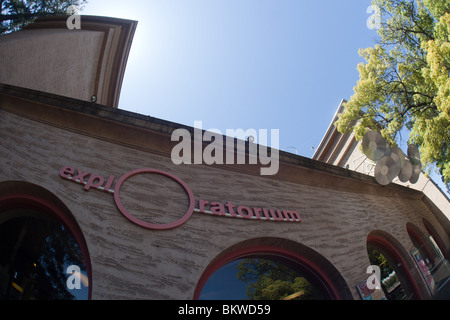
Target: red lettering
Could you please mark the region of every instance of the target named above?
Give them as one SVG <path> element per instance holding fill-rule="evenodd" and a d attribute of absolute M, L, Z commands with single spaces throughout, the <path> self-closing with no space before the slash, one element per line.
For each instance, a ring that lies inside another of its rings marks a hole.
<path fill-rule="evenodd" d="M 208 201 L 200 200 L 199 201 L 199 209 L 200 213 L 205 213 L 205 205 L 208 205 L 209 202 Z"/>
<path fill-rule="evenodd" d="M 237 209 L 238 214 L 244 218 L 246 219 L 250 219 L 251 218 L 253 214 L 252 210 L 248 207 L 244 206 L 239 206 Z M 245 211 L 246 211 L 246 213 L 242 212 Z"/>
<path fill-rule="evenodd" d="M 295 211 L 283 210 L 283 214 L 288 221 L 294 221 L 301 222 L 301 219 L 299 214 Z"/>
<path fill-rule="evenodd" d="M 225 215 L 225 209 L 223 204 L 218 202 L 211 202 L 211 212 L 216 215 Z"/>
<path fill-rule="evenodd" d="M 265 219 L 266 219 L 270 220 L 271 218 L 267 210 L 268 209 L 263 208 L 262 210 L 265 217 Z"/>
<path fill-rule="evenodd" d="M 233 216 L 231 217 L 235 217 L 237 216 L 235 212 L 234 211 L 235 205 L 234 205 L 229 201 L 227 201 L 226 205 L 228 212 Z"/>
<path fill-rule="evenodd" d="M 283 219 L 283 217 L 281 215 L 281 211 L 279 210 L 277 210 L 278 216 L 277 215 L 274 211 L 275 210 L 270 209 L 268 214 L 267 209 L 263 208 L 263 212 L 266 218 L 270 220 L 271 219 L 272 219 L 276 221 L 282 221 Z M 270 216 L 269 214 L 270 212 Z"/>
<path fill-rule="evenodd" d="M 261 208 L 253 208 L 254 215 L 256 218 L 256 219 L 260 220 L 261 218 L 260 214 L 261 210 Z"/>
<path fill-rule="evenodd" d="M 104 190 L 105 192 L 109 192 L 114 181 L 115 177 L 111 175 L 108 179 L 104 187 Z"/>
<path fill-rule="evenodd" d="M 86 177 L 91 173 L 87 172 L 84 172 L 78 169 L 78 175 L 72 178 L 75 180 L 79 180 L 79 183 L 84 184 L 84 178 Z"/>
<path fill-rule="evenodd" d="M 165 229 L 172 228 L 185 222 L 191 215 L 194 210 L 194 197 L 191 189 L 181 180 L 175 176 L 159 170 L 148 168 L 134 170 L 127 173 L 118 180 L 116 186 L 113 187 L 115 177 L 110 175 L 107 181 L 102 177 L 77 169 L 77 175 L 75 176 L 75 168 L 66 166 L 60 169 L 59 174 L 62 178 L 70 180 L 84 185 L 84 190 L 88 191 L 92 188 L 96 188 L 114 194 L 114 198 L 117 206 L 123 215 L 132 221 L 140 225 L 150 229 Z M 121 184 L 130 177 L 140 173 L 149 173 L 147 172 L 163 175 L 179 183 L 185 189 L 189 196 L 190 200 L 190 205 L 184 217 L 173 223 L 161 225 L 156 225 L 147 223 L 140 220 L 128 213 L 120 201 L 119 192 Z M 276 210 L 256 207 L 252 208 L 245 206 L 240 206 L 236 207 L 231 201 L 227 201 L 225 205 L 221 202 L 210 202 L 203 200 L 198 200 L 198 204 L 199 208 L 197 212 L 205 214 L 206 213 L 218 216 L 229 216 L 237 218 L 278 221 L 295 222 L 302 222 L 301 217 L 297 211 L 285 210 Z M 210 207 L 208 212 L 206 206 Z M 88 179 L 86 183 L 84 179 Z"/>
<path fill-rule="evenodd" d="M 97 188 L 102 186 L 104 182 L 104 178 L 100 176 L 97 176 L 92 174 L 84 187 L 84 188 L 87 192 L 92 187 Z M 97 181 L 95 184 L 94 182 L 97 180 Z"/>
<path fill-rule="evenodd" d="M 277 221 L 283 221 L 284 219 L 283 215 L 282 214 L 281 210 L 276 210 L 276 215 L 273 210 L 270 210 L 272 217 Z"/>
<path fill-rule="evenodd" d="M 61 169 L 59 173 L 62 178 L 71 178 L 75 172 L 75 169 L 71 167 L 66 166 Z"/>

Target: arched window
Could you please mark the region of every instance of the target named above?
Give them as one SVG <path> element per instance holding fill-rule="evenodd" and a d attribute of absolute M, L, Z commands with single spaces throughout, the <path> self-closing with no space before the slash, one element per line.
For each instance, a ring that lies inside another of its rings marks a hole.
<path fill-rule="evenodd" d="M 91 273 L 89 257 L 84 239 L 78 226 L 73 218 L 56 198 L 48 197 L 47 191 L 36 187 L 36 192 L 44 197 L 25 193 L 0 195 L 0 299 L 59 299 L 86 299 L 90 298 L 91 291 L 89 283 Z"/>
<path fill-rule="evenodd" d="M 414 280 L 410 272 L 415 267 L 411 260 L 407 252 L 396 239 L 387 233 L 380 230 L 371 231 L 367 239 L 367 250 L 369 258 L 371 264 L 380 267 L 381 275 L 380 284 L 386 296 L 389 300 L 401 300 L 422 299 L 423 297 L 421 292 Z"/>
<path fill-rule="evenodd" d="M 440 252 L 438 253 L 441 255 L 446 259 L 450 259 L 450 252 L 449 248 L 446 247 L 445 243 L 437 231 L 433 226 L 427 219 L 423 218 L 422 221 L 426 229 L 432 238 L 431 238 Z"/>
<path fill-rule="evenodd" d="M 327 300 L 332 299 L 329 293 L 310 271 L 305 269 L 301 264 L 285 260 L 279 256 L 264 255 L 263 253 L 249 257 L 237 259 L 225 265 L 216 271 L 207 281 L 199 297 L 200 300 L 225 300 L 229 299 L 244 300 Z"/>
<path fill-rule="evenodd" d="M 450 279 L 450 265 L 449 261 L 445 257 L 446 251 L 448 257 L 448 250 L 445 245 L 444 242 L 435 229 L 428 220 L 424 219 L 423 220 L 424 225 L 430 235 L 428 236 L 424 242 L 424 246 L 428 249 L 425 253 L 421 252 L 423 258 L 434 283 L 431 283 L 431 278 L 428 282 L 434 285 L 435 283 L 435 288 L 439 291 L 443 288 Z M 429 285 L 432 287 L 432 291 L 434 291 L 434 286 Z M 431 260 L 431 263 L 427 262 Z M 422 237 L 425 238 L 424 234 Z"/>
<path fill-rule="evenodd" d="M 425 262 L 428 268 L 431 270 L 439 259 L 436 259 L 436 253 L 429 239 L 426 238 L 426 237 L 419 228 L 411 223 L 407 223 L 406 228 L 412 242 L 414 246 L 418 250 Z"/>
<path fill-rule="evenodd" d="M 330 262 L 313 250 L 302 245 L 285 239 L 275 238 L 258 238 L 245 241 L 231 247 L 214 259 L 201 276 L 194 294 L 194 299 L 254 299 L 277 300 L 282 299 L 286 300 L 335 299 L 353 299 L 346 282 Z"/>

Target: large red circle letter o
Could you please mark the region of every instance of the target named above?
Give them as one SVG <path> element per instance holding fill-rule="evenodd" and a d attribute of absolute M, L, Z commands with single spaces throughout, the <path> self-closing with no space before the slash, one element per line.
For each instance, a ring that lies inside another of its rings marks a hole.
<path fill-rule="evenodd" d="M 115 186 L 114 191 L 114 199 L 117 207 L 122 214 L 128 219 L 134 223 L 145 228 L 159 230 L 171 229 L 179 226 L 187 221 L 191 216 L 194 210 L 195 202 L 194 196 L 192 191 L 186 183 L 176 176 L 161 170 L 149 168 L 144 168 L 133 170 L 127 173 L 120 177 Z M 125 180 L 131 177 L 141 173 L 153 173 L 162 175 L 167 177 L 173 180 L 183 187 L 188 195 L 189 199 L 189 205 L 188 209 L 182 218 L 176 221 L 170 223 L 164 224 L 153 224 L 139 219 L 134 216 L 127 211 L 123 205 L 120 199 L 120 189 Z"/>

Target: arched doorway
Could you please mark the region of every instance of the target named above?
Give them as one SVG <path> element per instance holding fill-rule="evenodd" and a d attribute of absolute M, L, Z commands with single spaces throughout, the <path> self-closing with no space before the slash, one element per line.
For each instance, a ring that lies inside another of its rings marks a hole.
<path fill-rule="evenodd" d="M 411 223 L 407 223 L 406 228 L 412 242 L 414 246 L 418 250 L 430 270 L 434 266 L 436 262 L 436 254 L 434 251 L 434 249 L 426 237 L 418 227 Z"/>
<path fill-rule="evenodd" d="M 432 238 L 432 241 L 434 241 L 436 245 L 444 259 L 450 260 L 450 251 L 446 246 L 444 241 L 440 236 L 439 234 L 433 226 L 427 219 L 423 218 L 422 221 L 426 229 Z"/>
<path fill-rule="evenodd" d="M 53 194 L 38 186 L 21 182 L 5 182 L 0 184 L 0 299 L 89 299 L 91 295 L 91 266 L 85 240 L 77 223 L 66 207 Z"/>
<path fill-rule="evenodd" d="M 277 238 L 258 238 L 239 243 L 231 247 L 214 259 L 201 276 L 194 294 L 194 299 L 245 299 L 282 299 L 286 300 L 301 299 L 353 299 L 347 285 L 342 277 L 330 262 L 313 250 L 293 241 Z"/>
<path fill-rule="evenodd" d="M 367 238 L 367 250 L 369 258 L 371 264 L 379 266 L 381 271 L 381 275 L 380 284 L 388 300 L 406 300 L 423 299 L 422 293 L 417 286 L 410 272 L 415 267 L 406 251 L 396 239 L 384 231 L 377 230 L 371 232 Z"/>
<path fill-rule="evenodd" d="M 450 264 L 448 260 L 445 256 L 445 252 L 447 252 L 444 242 L 435 229 L 427 219 L 423 219 L 423 223 L 429 234 L 429 236 L 422 235 L 423 243 L 414 243 L 414 239 L 411 239 L 422 256 L 427 269 L 422 268 L 421 270 L 425 277 L 432 293 L 436 295 L 436 290 L 439 291 L 450 281 Z M 421 245 L 427 249 L 426 252 L 422 252 L 417 245 Z"/>

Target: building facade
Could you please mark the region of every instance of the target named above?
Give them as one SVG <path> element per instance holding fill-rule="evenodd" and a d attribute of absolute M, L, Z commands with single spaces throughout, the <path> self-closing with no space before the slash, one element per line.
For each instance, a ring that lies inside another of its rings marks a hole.
<path fill-rule="evenodd" d="M 256 259 L 279 263 L 297 271 L 312 286 L 311 297 L 326 299 L 356 299 L 375 298 L 375 294 L 367 292 L 371 249 L 381 253 L 392 267 L 402 291 L 398 296 L 410 299 L 432 299 L 447 277 L 432 274 L 430 269 L 443 265 L 450 255 L 448 202 L 437 205 L 425 192 L 396 184 L 381 186 L 369 175 L 331 164 L 279 151 L 279 172 L 274 175 L 260 176 L 261 164 L 175 164 L 170 156 L 178 141 L 172 141 L 172 133 L 181 127 L 194 135 L 194 128 L 118 109 L 116 105 L 132 35 L 131 31 L 118 36 L 120 46 L 105 45 L 99 50 L 95 41 L 82 54 L 90 55 L 92 64 L 76 77 L 98 77 L 88 88 L 73 88 L 73 95 L 66 93 L 66 88 L 50 90 L 39 79 L 56 79 L 67 74 L 64 69 L 49 68 L 31 79 L 22 74 L 31 84 L 22 86 L 20 81 L 8 82 L 9 76 L 18 69 L 2 64 L 2 84 L 0 88 L 0 180 L 1 294 L 2 298 L 66 297 L 65 288 L 74 296 L 95 299 L 208 299 L 205 291 L 216 274 L 234 262 Z M 41 23 L 0 41 L 0 47 L 9 46 L 19 38 L 81 30 L 65 30 L 64 19 L 54 18 Z M 88 39 L 93 36 L 105 39 L 111 30 L 133 30 L 135 22 L 89 17 L 94 30 L 83 29 Z M 98 76 L 101 69 L 115 74 L 114 78 Z M 36 59 L 61 45 L 35 53 Z M 248 159 L 250 142 L 246 140 L 244 154 Z M 106 53 L 119 58 L 102 60 Z M 415 259 L 418 249 L 423 259 Z M 94 94 L 101 100 L 90 101 Z M 382 296 L 397 297 L 386 292 Z M 209 146 L 202 141 L 202 150 Z M 25 42 L 15 48 L 27 47 Z M 123 26 L 115 29 L 110 24 Z M 214 289 L 220 292 L 220 283 Z M 232 291 L 227 298 L 234 299 Z"/>

